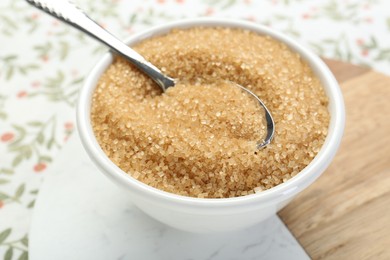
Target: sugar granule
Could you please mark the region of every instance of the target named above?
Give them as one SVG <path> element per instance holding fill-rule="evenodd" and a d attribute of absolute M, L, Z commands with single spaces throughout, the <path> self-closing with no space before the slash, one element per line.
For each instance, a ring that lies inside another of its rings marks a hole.
<path fill-rule="evenodd" d="M 99 143 L 109 158 L 125 172 L 145 183 L 162 190 L 186 196 L 212 198 L 236 197 L 263 191 L 286 181 L 297 174 L 310 163 L 322 146 L 326 136 L 329 122 L 328 100 L 319 81 L 305 62 L 285 45 L 269 37 L 244 30 L 224 28 L 198 28 L 174 30 L 165 35 L 145 40 L 133 48 L 169 76 L 179 79 L 179 84 L 162 94 L 159 86 L 121 58 L 117 58 L 101 77 L 93 97 L 91 116 L 94 132 Z M 230 80 L 248 88 L 261 98 L 270 110 L 274 118 L 276 131 L 274 141 L 264 149 L 256 150 L 256 144 L 265 134 L 264 113 L 257 104 L 240 90 L 228 83 Z"/>

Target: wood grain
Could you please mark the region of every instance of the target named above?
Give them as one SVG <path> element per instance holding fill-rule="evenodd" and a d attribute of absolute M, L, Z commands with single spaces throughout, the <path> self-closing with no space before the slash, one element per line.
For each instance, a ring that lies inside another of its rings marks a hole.
<path fill-rule="evenodd" d="M 308 253 L 314 259 L 390 259 L 390 77 L 362 68 L 348 64 L 332 61 L 325 61 L 335 74 L 340 83 L 344 96 L 346 108 L 346 125 L 345 132 L 340 149 L 331 165 L 319 179 L 279 213 L 280 216 Z"/>

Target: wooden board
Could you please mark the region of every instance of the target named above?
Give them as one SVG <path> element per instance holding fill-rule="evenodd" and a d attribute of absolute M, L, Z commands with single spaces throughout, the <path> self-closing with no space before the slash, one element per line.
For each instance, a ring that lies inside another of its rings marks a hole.
<path fill-rule="evenodd" d="M 331 165 L 319 179 L 278 214 L 313 259 L 390 259 L 390 77 L 373 71 L 348 64 L 334 61 L 326 61 L 340 83 L 345 100 L 346 110 L 346 126 L 344 136 L 339 151 Z"/>

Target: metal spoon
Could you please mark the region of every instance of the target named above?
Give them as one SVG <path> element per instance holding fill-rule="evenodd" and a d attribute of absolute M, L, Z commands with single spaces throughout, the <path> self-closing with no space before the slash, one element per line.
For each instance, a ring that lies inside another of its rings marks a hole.
<path fill-rule="evenodd" d="M 107 31 L 101 27 L 71 2 L 67 0 L 25 0 L 30 4 L 37 8 L 54 17 L 84 32 L 107 46 L 125 58 L 140 70 L 146 74 L 159 85 L 164 92 L 170 87 L 175 85 L 176 80 L 165 75 L 156 67 L 138 53 Z M 265 138 L 256 145 L 258 149 L 263 148 L 271 142 L 275 131 L 274 126 L 274 121 L 269 111 L 265 105 L 254 93 L 242 86 L 235 83 L 235 85 L 239 87 L 255 98 L 263 108 L 265 112 L 265 117 L 267 125 L 267 133 Z"/>

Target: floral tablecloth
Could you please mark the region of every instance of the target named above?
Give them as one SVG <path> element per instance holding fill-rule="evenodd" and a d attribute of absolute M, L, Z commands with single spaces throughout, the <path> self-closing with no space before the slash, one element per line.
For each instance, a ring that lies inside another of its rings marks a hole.
<path fill-rule="evenodd" d="M 28 259 L 28 233 L 35 200 L 44 176 L 50 173 L 50 166 L 75 129 L 75 107 L 78 91 L 91 68 L 107 49 L 86 36 L 29 6 L 25 1 L 3 0 L 0 3 L 0 259 Z M 230 17 L 260 23 L 280 30 L 301 41 L 322 56 L 370 67 L 390 75 L 390 2 L 383 0 L 261 0 L 126 0 L 85 0 L 76 2 L 102 25 L 119 37 L 123 38 L 150 26 L 184 18 L 207 16 Z"/>

